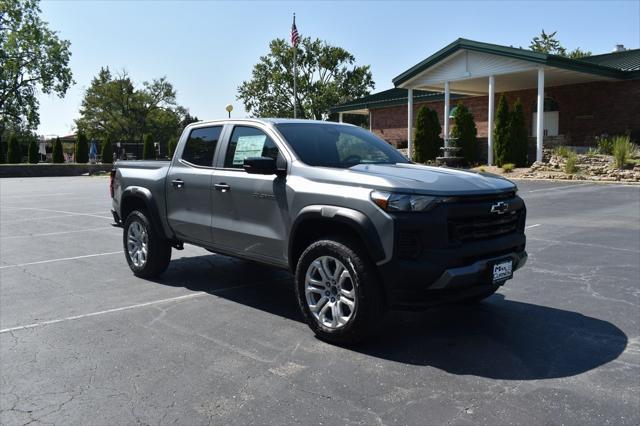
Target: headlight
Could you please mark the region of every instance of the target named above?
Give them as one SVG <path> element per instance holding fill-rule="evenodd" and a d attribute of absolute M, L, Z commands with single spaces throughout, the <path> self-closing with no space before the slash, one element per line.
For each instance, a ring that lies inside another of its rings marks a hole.
<path fill-rule="evenodd" d="M 371 200 L 383 210 L 389 212 L 414 212 L 427 211 L 434 207 L 440 201 L 440 197 L 421 195 L 404 194 L 379 191 L 373 191 L 371 194 Z"/>

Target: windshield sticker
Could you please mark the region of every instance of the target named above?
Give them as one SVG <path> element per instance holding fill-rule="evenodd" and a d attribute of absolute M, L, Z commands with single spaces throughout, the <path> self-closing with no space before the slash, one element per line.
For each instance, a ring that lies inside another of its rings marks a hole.
<path fill-rule="evenodd" d="M 261 157 L 266 139 L 267 135 L 253 135 L 251 136 L 240 136 L 237 141 L 236 148 L 233 159 L 233 166 L 242 166 L 245 158 L 252 157 Z"/>

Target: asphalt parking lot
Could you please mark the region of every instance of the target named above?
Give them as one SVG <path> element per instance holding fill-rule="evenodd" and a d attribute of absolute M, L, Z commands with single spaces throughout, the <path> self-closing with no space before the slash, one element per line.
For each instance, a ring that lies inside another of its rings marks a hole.
<path fill-rule="evenodd" d="M 288 273 L 190 247 L 175 253 L 170 269 L 158 281 L 146 281 L 132 276 L 121 251 L 121 230 L 110 226 L 108 179 L 99 177 L 6 179 L 0 180 L 0 423 L 5 424 L 299 424 L 640 424 L 640 186 L 519 182 L 520 194 L 528 204 L 528 265 L 497 294 L 478 306 L 448 306 L 421 313 L 393 313 L 374 340 L 351 349 L 332 346 L 315 339 L 298 313 Z"/>

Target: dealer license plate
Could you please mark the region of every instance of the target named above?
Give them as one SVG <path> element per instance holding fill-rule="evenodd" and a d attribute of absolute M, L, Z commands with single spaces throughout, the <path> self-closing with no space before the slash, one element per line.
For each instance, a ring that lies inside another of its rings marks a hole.
<path fill-rule="evenodd" d="M 494 283 L 505 281 L 513 277 L 513 262 L 510 258 L 509 260 L 505 260 L 499 261 L 493 265 L 492 274 L 492 279 Z"/>

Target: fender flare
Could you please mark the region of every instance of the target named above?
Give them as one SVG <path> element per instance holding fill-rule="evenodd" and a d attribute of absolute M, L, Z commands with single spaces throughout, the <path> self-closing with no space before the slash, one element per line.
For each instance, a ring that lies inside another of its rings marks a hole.
<path fill-rule="evenodd" d="M 294 243 L 298 229 L 305 222 L 309 220 L 319 220 L 333 221 L 347 226 L 356 232 L 364 244 L 373 261 L 377 262 L 385 258 L 385 252 L 376 228 L 372 221 L 363 213 L 353 209 L 342 207 L 322 205 L 312 205 L 304 208 L 300 211 L 293 223 L 291 229 L 289 236 L 288 249 L 288 260 L 291 268 L 295 269 L 293 254 Z"/>
<path fill-rule="evenodd" d="M 146 188 L 138 186 L 130 186 L 123 191 L 121 196 L 120 209 L 121 219 L 123 223 L 126 219 L 122 214 L 123 210 L 129 200 L 134 199 L 142 200 L 143 201 L 150 216 L 150 220 L 156 231 L 165 239 L 170 239 L 172 238 L 165 229 L 160 214 L 158 206 L 150 190 Z"/>

